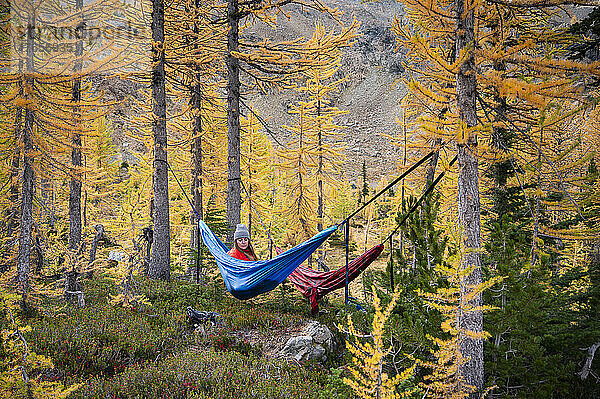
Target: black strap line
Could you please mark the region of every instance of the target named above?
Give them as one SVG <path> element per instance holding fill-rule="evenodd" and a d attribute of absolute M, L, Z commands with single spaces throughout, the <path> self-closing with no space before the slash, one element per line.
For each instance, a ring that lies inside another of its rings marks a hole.
<path fill-rule="evenodd" d="M 398 182 L 404 178 L 422 164 L 441 148 L 445 146 L 445 143 L 437 149 L 430 151 L 427 155 L 422 158 L 384 188 L 377 193 L 377 194 L 343 220 L 340 224 L 341 224 L 350 219 L 357 214 L 382 194 L 387 191 Z"/>
<path fill-rule="evenodd" d="M 417 168 L 429 158 L 437 151 L 445 145 L 444 143 L 440 148 L 431 151 L 425 156 L 389 184 L 372 198 L 338 224 L 338 228 L 345 223 L 349 224 L 349 219 L 354 216 L 403 178 Z M 387 241 L 398 229 L 407 218 L 416 208 L 425 197 L 431 191 L 444 175 L 445 171 L 444 170 L 428 188 L 415 204 L 404 217 L 387 239 L 382 241 L 383 242 Z M 159 159 L 155 159 L 154 162 L 164 162 L 171 172 L 180 188 L 184 194 L 190 206 L 199 219 L 202 219 L 173 170 L 170 165 L 166 160 Z M 268 235 L 270 241 L 273 242 L 271 236 L 257 211 L 253 208 L 250 200 L 250 207 L 254 210 Z M 248 193 L 246 190 L 240 177 L 231 179 L 235 180 L 239 179 L 244 190 L 249 199 Z M 451 167 L 457 159 L 456 155 L 450 163 Z"/>
<path fill-rule="evenodd" d="M 170 165 L 166 160 L 158 159 L 153 160 L 156 161 L 164 162 L 167 165 L 168 169 L 169 169 L 174 177 L 180 188 L 184 194 L 189 204 L 194 212 L 197 216 L 200 221 L 202 219 L 200 215 L 196 209 L 195 208 L 192 202 L 189 198 L 186 192 L 182 186 L 180 182 Z"/>
<path fill-rule="evenodd" d="M 403 224 L 407 219 L 410 214 L 412 214 L 425 198 L 435 187 L 443 177 L 446 171 L 445 169 L 432 183 L 420 197 L 414 205 L 409 209 L 407 213 L 403 215 L 403 217 L 398 224 L 394 230 L 389 234 L 385 240 L 382 240 L 382 243 L 385 243 L 388 239 L 390 240 L 397 231 Z M 457 161 L 457 155 L 450 161 L 449 168 Z"/>
<path fill-rule="evenodd" d="M 284 148 L 286 147 L 280 142 L 279 142 L 277 138 L 275 137 L 274 133 L 269 127 L 263 119 L 252 109 L 247 105 L 246 105 L 244 101 L 240 99 L 240 103 L 253 114 L 262 125 L 269 134 L 274 141 L 280 146 Z"/>
<path fill-rule="evenodd" d="M 240 182 L 243 189 L 246 194 L 250 207 L 255 212 L 258 217 L 260 222 L 268 236 L 269 240 L 273 245 L 274 243 L 271 236 L 269 231 L 266 227 L 258 211 L 253 207 L 251 199 L 249 193 L 245 187 L 245 186 L 242 180 L 240 178 Z"/>

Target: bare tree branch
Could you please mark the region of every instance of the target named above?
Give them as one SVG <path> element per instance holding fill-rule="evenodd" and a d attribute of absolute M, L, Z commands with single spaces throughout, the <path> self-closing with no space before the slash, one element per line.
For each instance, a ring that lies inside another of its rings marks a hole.
<path fill-rule="evenodd" d="M 520 8 L 529 8 L 550 7 L 554 7 L 566 5 L 595 6 L 598 6 L 600 3 L 595 0 L 513 0 L 515 1 L 507 0 L 487 0 L 491 3 L 499 4 L 511 7 Z"/>
<path fill-rule="evenodd" d="M 596 350 L 600 347 L 600 342 L 598 342 L 587 348 L 583 348 L 582 350 L 586 350 L 588 351 L 588 355 L 586 359 L 585 363 L 581 372 L 577 373 L 581 378 L 582 380 L 586 380 L 588 376 L 590 373 L 592 364 Z"/>

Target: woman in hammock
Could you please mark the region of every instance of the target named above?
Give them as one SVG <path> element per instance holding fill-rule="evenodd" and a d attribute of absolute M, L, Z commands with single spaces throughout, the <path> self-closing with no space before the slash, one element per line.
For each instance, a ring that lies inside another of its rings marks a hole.
<path fill-rule="evenodd" d="M 237 224 L 235 233 L 234 234 L 234 245 L 232 249 L 227 254 L 239 260 L 254 261 L 258 260 L 258 259 L 250 241 L 250 237 L 249 232 L 247 228 L 244 224 Z"/>

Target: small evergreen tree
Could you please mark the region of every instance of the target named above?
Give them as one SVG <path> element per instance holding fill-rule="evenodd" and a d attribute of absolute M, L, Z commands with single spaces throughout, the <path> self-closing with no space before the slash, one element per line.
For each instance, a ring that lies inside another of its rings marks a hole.
<path fill-rule="evenodd" d="M 469 330 L 464 329 L 458 322 L 460 313 L 485 312 L 494 309 L 489 306 L 481 306 L 475 307 L 472 303 L 472 296 L 480 295 L 501 280 L 501 278 L 492 278 L 472 288 L 470 294 L 466 296 L 461 292 L 460 284 L 464 274 L 468 272 L 461 269 L 461 260 L 464 250 L 456 236 L 453 241 L 460 250 L 448 257 L 446 262 L 437 266 L 436 270 L 447 283 L 446 287 L 439 287 L 434 290 L 426 291 L 417 288 L 417 293 L 426 306 L 436 310 L 441 314 L 441 339 L 428 334 L 427 338 L 433 343 L 434 347 L 431 351 L 431 357 L 425 359 L 416 359 L 417 364 L 431 370 L 431 373 L 425 376 L 421 387 L 426 393 L 426 397 L 435 398 L 449 398 L 456 399 L 469 397 L 477 391 L 477 387 L 472 385 L 461 371 L 463 366 L 468 360 L 462 355 L 462 343 L 467 336 L 471 339 L 484 339 L 489 337 L 489 333 Z M 490 388 L 478 392 L 478 397 L 484 397 Z"/>
<path fill-rule="evenodd" d="M 384 372 L 385 357 L 391 353 L 392 348 L 386 348 L 384 340 L 385 336 L 385 326 L 401 294 L 400 290 L 395 291 L 389 304 L 383 309 L 376 291 L 373 287 L 373 305 L 375 310 L 370 335 L 374 343 L 368 342 L 364 343 L 359 340 L 360 334 L 355 327 L 350 314 L 347 319 L 349 333 L 352 337 L 353 342 L 346 341 L 346 347 L 352 355 L 353 364 L 350 368 L 351 378 L 343 378 L 344 383 L 350 386 L 359 398 L 368 399 L 372 398 L 383 399 L 391 399 L 409 397 L 417 391 L 416 387 L 399 387 L 408 382 L 414 371 L 414 365 L 405 369 L 393 377 Z M 340 330 L 344 329 L 339 325 Z"/>
<path fill-rule="evenodd" d="M 369 189 L 367 175 L 366 161 L 364 159 L 363 161 L 361 174 L 362 180 L 362 188 L 359 194 L 359 205 L 362 203 L 366 203 L 367 198 L 369 194 Z"/>

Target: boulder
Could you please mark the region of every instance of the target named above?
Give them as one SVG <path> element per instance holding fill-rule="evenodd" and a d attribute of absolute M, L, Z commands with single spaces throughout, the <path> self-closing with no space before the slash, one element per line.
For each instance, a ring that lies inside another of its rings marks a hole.
<path fill-rule="evenodd" d="M 327 361 L 327 354 L 333 352 L 335 348 L 335 343 L 333 335 L 327 326 L 321 324 L 313 320 L 301 331 L 300 335 L 292 337 L 288 340 L 280 352 L 280 356 L 300 362 L 311 361 L 315 361 L 323 363 Z"/>
<path fill-rule="evenodd" d="M 329 352 L 333 352 L 335 349 L 335 341 L 333 335 L 327 326 L 321 324 L 315 321 L 310 321 L 305 327 L 302 332 L 302 335 L 308 336 L 312 337 L 313 341 L 317 344 L 322 346 Z"/>

